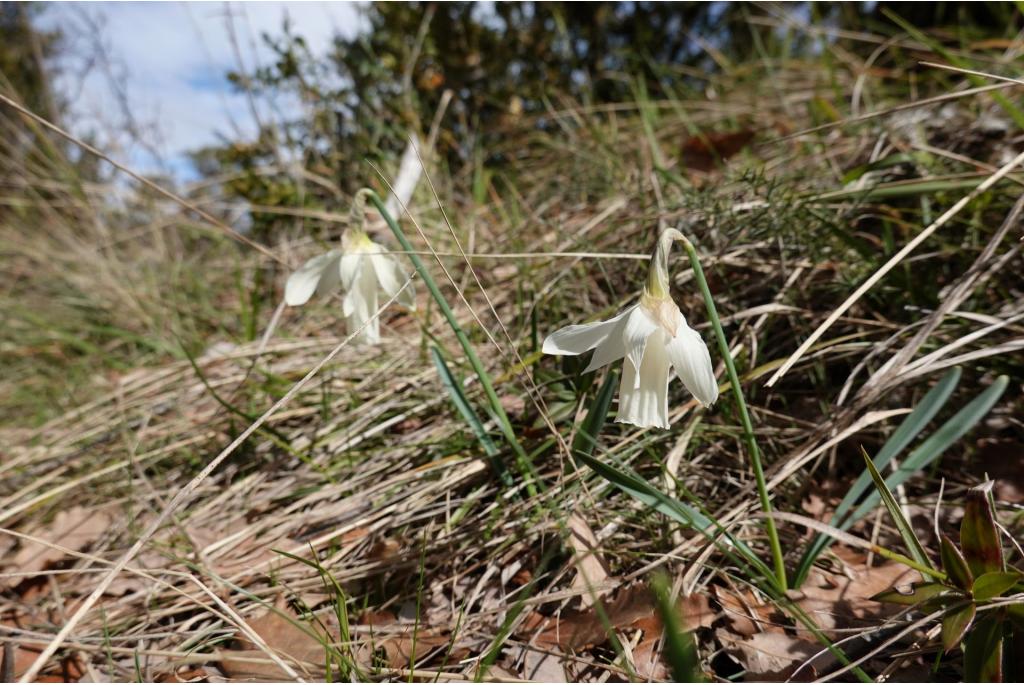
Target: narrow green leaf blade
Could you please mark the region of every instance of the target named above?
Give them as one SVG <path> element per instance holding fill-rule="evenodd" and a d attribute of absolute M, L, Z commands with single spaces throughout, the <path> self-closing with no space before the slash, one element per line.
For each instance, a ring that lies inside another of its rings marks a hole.
<path fill-rule="evenodd" d="M 925 582 L 913 584 L 909 593 L 904 593 L 894 588 L 889 590 L 883 591 L 871 597 L 872 601 L 889 603 L 907 606 L 914 606 L 938 597 L 949 591 L 948 587 L 938 582 Z"/>
<path fill-rule="evenodd" d="M 618 375 L 615 371 L 608 373 L 596 396 L 592 402 L 587 414 L 579 428 L 571 446 L 572 454 L 583 453 L 590 456 L 597 443 L 597 438 L 605 423 L 613 400 L 618 379 Z"/>
<path fill-rule="evenodd" d="M 884 504 L 895 523 L 913 559 L 921 565 L 929 568 L 933 567 L 911 524 L 904 515 L 899 505 L 881 477 L 870 457 L 862 447 L 862 452 L 867 469 L 881 497 Z"/>
<path fill-rule="evenodd" d="M 659 491 L 637 475 L 622 470 L 584 453 L 577 453 L 576 457 L 606 480 L 647 506 L 690 528 L 700 532 L 729 554 L 730 547 L 736 550 L 745 561 L 769 578 L 774 578 L 774 573 L 746 544 L 724 531 L 713 521 L 695 509 Z M 719 538 L 719 533 L 728 540 L 728 544 L 723 543 Z"/>
<path fill-rule="evenodd" d="M 678 611 L 678 607 L 671 601 L 669 585 L 664 575 L 658 574 L 652 580 L 652 586 L 657 602 L 657 606 L 664 628 L 664 655 L 669 665 L 674 681 L 682 683 L 704 682 L 693 634 L 684 630 Z"/>
<path fill-rule="evenodd" d="M 934 461 L 981 420 L 1002 395 L 1008 384 L 1008 377 L 1003 375 L 965 406 L 925 440 L 922 444 L 910 453 L 899 469 L 890 475 L 885 481 L 890 490 L 896 488 L 920 470 L 926 467 Z M 848 520 L 838 527 L 844 530 L 869 513 L 879 503 L 879 495 L 871 492 Z"/>
<path fill-rule="evenodd" d="M 451 372 L 437 347 L 432 345 L 430 349 L 432 358 L 442 384 L 456 408 L 467 424 L 488 456 L 492 468 L 506 487 L 511 487 L 514 482 L 503 462 L 499 457 L 499 450 L 488 434 L 481 420 L 474 410 L 463 392 L 461 385 Z"/>
<path fill-rule="evenodd" d="M 436 346 L 431 346 L 430 351 L 434 364 L 438 372 L 442 385 L 448 393 L 453 403 L 476 437 L 487 454 L 493 456 L 498 454 L 499 450 L 493 442 L 485 429 L 481 420 L 470 405 L 468 400 L 463 392 L 461 384 L 456 380 Z"/>

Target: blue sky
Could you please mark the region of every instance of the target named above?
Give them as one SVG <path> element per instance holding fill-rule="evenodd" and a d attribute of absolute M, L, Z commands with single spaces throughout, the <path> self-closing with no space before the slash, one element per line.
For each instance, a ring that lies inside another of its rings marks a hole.
<path fill-rule="evenodd" d="M 60 60 L 54 87 L 71 100 L 71 115 L 65 123 L 78 135 L 93 135 L 97 143 L 115 158 L 145 172 L 168 171 L 184 179 L 190 176 L 184 152 L 217 141 L 219 135 L 250 135 L 256 129 L 246 96 L 234 92 L 224 75 L 239 66 L 228 25 L 233 26 L 238 52 L 246 70 L 267 62 L 270 55 L 259 36 L 264 32 L 279 36 L 286 14 L 296 34 L 303 36 L 315 54 L 326 51 L 334 34 L 354 35 L 362 25 L 357 3 L 283 2 L 226 3 L 222 2 L 126 2 L 56 3 L 45 6 L 36 21 L 41 28 L 62 30 L 68 48 Z M 130 120 L 136 123 L 144 143 L 139 146 L 128 131 Z M 256 103 L 262 119 L 274 116 L 266 102 Z"/>

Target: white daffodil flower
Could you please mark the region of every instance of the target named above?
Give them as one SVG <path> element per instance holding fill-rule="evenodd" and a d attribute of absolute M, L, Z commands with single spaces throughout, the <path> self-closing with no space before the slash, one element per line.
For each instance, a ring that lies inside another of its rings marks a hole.
<path fill-rule="evenodd" d="M 717 401 L 719 391 L 708 349 L 700 335 L 690 327 L 670 295 L 667 260 L 672 241 L 683 239 L 682 233 L 674 229 L 667 229 L 661 235 L 651 260 L 650 271 L 639 302 L 606 321 L 569 326 L 549 335 L 543 342 L 543 352 L 547 354 L 578 355 L 595 350 L 585 373 L 625 358 L 619 391 L 619 404 L 616 421 L 643 427 L 669 428 L 667 392 L 672 370 L 695 397 L 706 407 Z"/>
<path fill-rule="evenodd" d="M 309 260 L 288 278 L 285 288 L 285 303 L 290 306 L 304 305 L 314 293 L 323 294 L 340 288 L 344 291 L 343 312 L 349 332 L 364 326 L 358 339 L 374 345 L 380 342 L 379 317 L 375 316 L 379 306 L 378 293 L 382 290 L 388 298 L 398 295 L 398 301 L 411 308 L 415 307 L 412 286 L 401 290 L 408 276 L 397 260 L 380 245 L 372 241 L 364 231 L 350 230 L 342 236 L 342 250 L 333 250 Z"/>

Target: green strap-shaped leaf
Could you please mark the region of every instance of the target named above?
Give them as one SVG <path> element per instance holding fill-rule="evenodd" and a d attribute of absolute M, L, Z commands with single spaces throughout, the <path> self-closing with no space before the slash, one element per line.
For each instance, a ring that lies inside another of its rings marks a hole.
<path fill-rule="evenodd" d="M 871 597 L 872 601 L 889 603 L 907 606 L 914 606 L 934 599 L 950 591 L 950 587 L 938 582 L 926 582 L 913 584 L 909 593 L 904 593 L 894 589 L 883 591 Z"/>
<path fill-rule="evenodd" d="M 728 555 L 735 558 L 734 549 L 750 565 L 754 567 L 768 579 L 774 582 L 774 573 L 747 545 L 730 534 L 718 524 L 695 509 L 659 491 L 637 475 L 611 465 L 579 451 L 576 457 L 606 480 L 644 504 L 682 524 L 701 533 L 711 540 Z M 722 541 L 723 536 L 728 543 Z"/>
<path fill-rule="evenodd" d="M 448 393 L 453 403 L 474 434 L 488 456 L 492 467 L 506 486 L 511 487 L 514 483 L 503 462 L 498 458 L 499 450 L 488 434 L 481 420 L 474 410 L 463 392 L 461 383 L 454 377 L 436 346 L 431 346 L 430 350 L 433 361 L 439 375 L 442 385 Z"/>
<path fill-rule="evenodd" d="M 657 574 L 651 581 L 657 603 L 657 607 L 664 627 L 664 655 L 675 682 L 693 683 L 706 681 L 702 674 L 693 634 L 684 629 L 685 616 L 680 620 L 679 610 L 681 605 L 671 601 L 669 584 L 664 574 Z"/>
<path fill-rule="evenodd" d="M 914 561 L 926 568 L 934 568 L 915 533 L 911 524 L 904 515 L 899 505 L 886 485 L 866 451 L 861 448 L 867 469 L 887 510 L 894 521 Z"/>
<path fill-rule="evenodd" d="M 419 257 L 400 226 L 389 213 L 383 201 L 375 191 L 364 188 L 357 195 L 364 194 L 380 213 L 412 263 L 427 289 L 464 350 L 467 360 L 476 373 L 489 404 L 504 438 L 515 454 L 517 466 L 526 484 L 526 488 L 531 497 L 537 495 L 537 474 L 518 438 L 511 422 L 494 388 L 492 380 L 465 332 L 460 325 L 453 311 L 428 270 Z"/>
<path fill-rule="evenodd" d="M 1003 624 L 994 616 L 988 616 L 977 625 L 967 638 L 964 647 L 964 682 L 1003 682 Z"/>
<path fill-rule="evenodd" d="M 597 438 L 605 423 L 613 400 L 618 379 L 618 375 L 615 371 L 608 373 L 577 432 L 571 447 L 572 454 L 582 453 L 590 456 L 597 442 Z"/>
<path fill-rule="evenodd" d="M 946 403 L 959 381 L 961 373 L 959 367 L 954 367 L 928 392 L 887 441 L 874 458 L 874 466 L 880 471 L 916 437 Z M 870 473 L 866 471 L 861 474 L 841 501 L 830 521 L 829 525 L 845 530 L 857 520 L 852 518 L 842 525 L 847 514 L 871 485 Z M 831 542 L 832 538 L 824 534 L 818 534 L 805 552 L 797 569 L 794 580 L 794 586 L 799 587 L 805 579 L 815 560 Z"/>

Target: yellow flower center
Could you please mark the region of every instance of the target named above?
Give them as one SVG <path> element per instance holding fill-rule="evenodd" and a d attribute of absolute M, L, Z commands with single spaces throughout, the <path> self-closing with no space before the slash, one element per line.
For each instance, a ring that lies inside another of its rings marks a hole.
<path fill-rule="evenodd" d="M 683 319 L 678 307 L 670 297 L 658 297 L 652 294 L 646 288 L 640 299 L 640 305 L 649 316 L 671 337 L 675 336 Z"/>
<path fill-rule="evenodd" d="M 342 235 L 342 246 L 343 250 L 346 254 L 350 254 L 375 251 L 375 244 L 364 231 L 357 229 L 350 229 Z"/>

